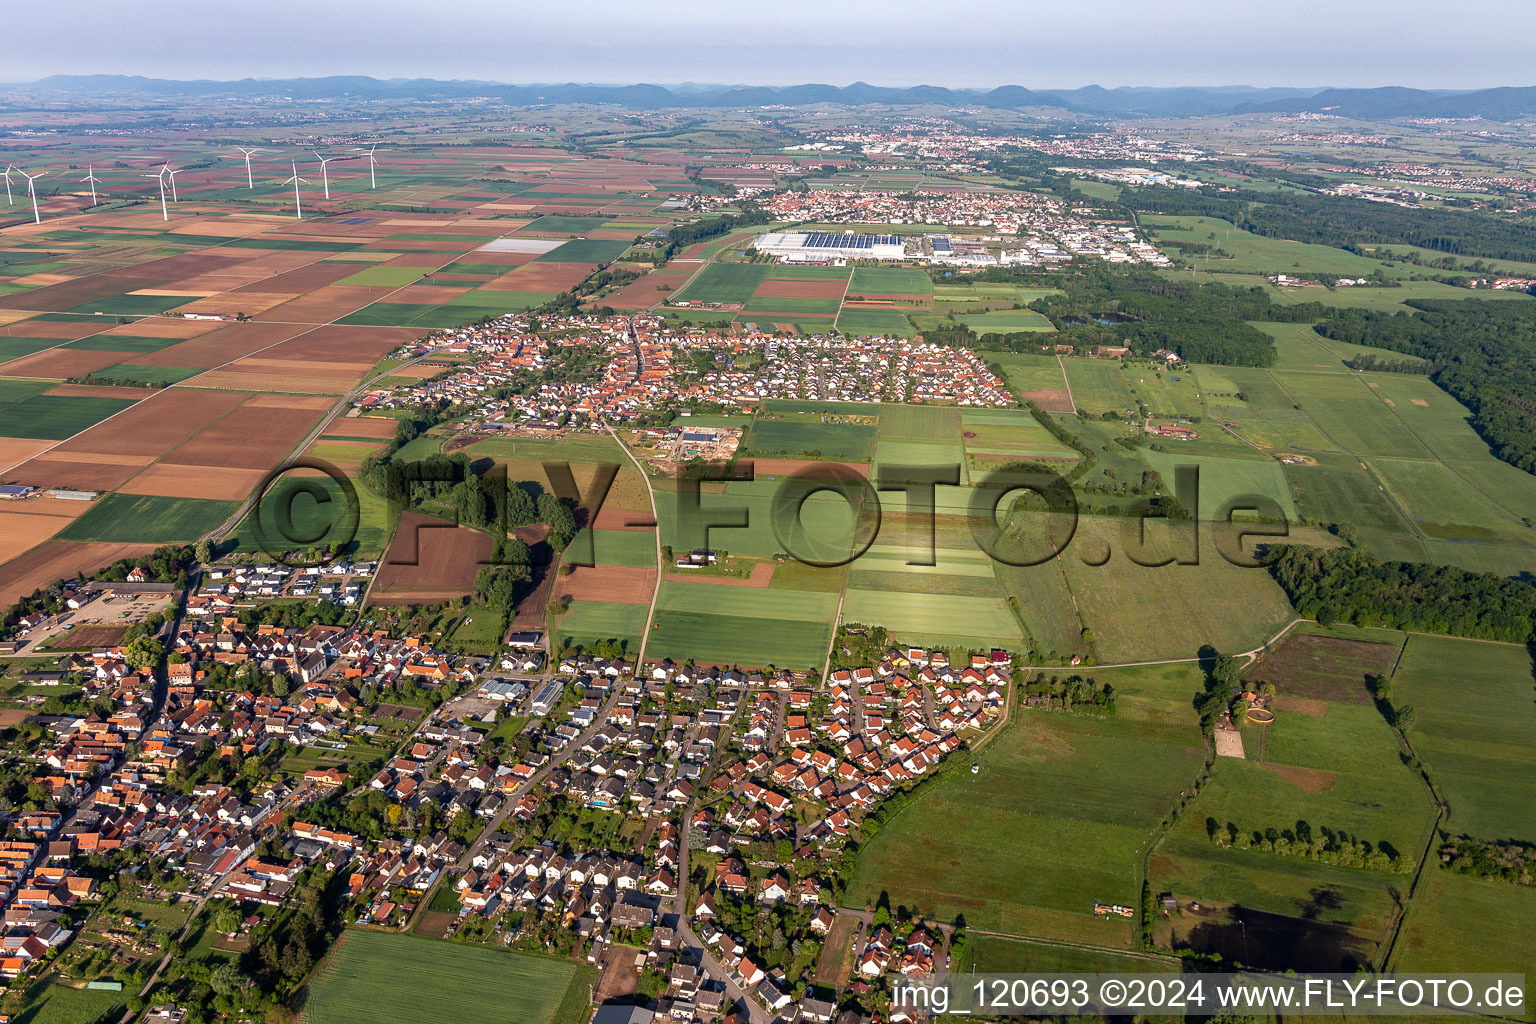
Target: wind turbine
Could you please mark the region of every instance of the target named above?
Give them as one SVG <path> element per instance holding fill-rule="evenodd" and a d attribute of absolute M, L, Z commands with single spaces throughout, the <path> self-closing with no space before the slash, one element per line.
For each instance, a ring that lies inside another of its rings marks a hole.
<path fill-rule="evenodd" d="M 169 169 L 168 162 L 163 166 L 163 171 L 170 180 L 171 190 L 171 199 L 173 203 L 180 201 L 176 191 L 175 176 L 180 170 Z"/>
<path fill-rule="evenodd" d="M 370 188 L 376 189 L 376 178 L 375 174 L 376 162 L 374 154 L 378 143 L 374 143 L 365 151 L 368 157 L 370 169 Z M 365 152 L 361 147 L 354 147 L 358 152 Z"/>
<path fill-rule="evenodd" d="M 159 173 L 153 175 L 147 174 L 141 176 L 148 178 L 151 177 L 157 178 L 159 185 L 160 199 L 162 207 L 163 220 L 168 221 L 168 211 L 166 206 L 165 183 L 165 168 L 163 167 Z"/>
<path fill-rule="evenodd" d="M 254 153 L 261 152 L 260 148 L 248 149 L 241 147 L 236 147 L 244 154 L 245 166 L 247 173 L 249 190 L 254 188 L 251 166 L 251 157 Z"/>
<path fill-rule="evenodd" d="M 9 164 L 4 173 L 7 195 L 7 205 L 14 205 L 14 201 L 12 197 L 10 174 L 15 168 L 13 164 Z"/>
<path fill-rule="evenodd" d="M 327 200 L 329 199 L 328 176 L 326 166 L 330 159 L 334 159 L 334 157 L 329 158 L 323 157 L 316 151 L 314 151 L 321 164 L 324 196 Z"/>
<path fill-rule="evenodd" d="M 29 175 L 25 172 L 18 169 L 18 173 L 27 179 L 29 196 L 31 196 L 34 209 L 34 219 L 37 224 L 41 223 L 37 199 L 35 191 L 35 180 L 43 176 L 48 172 L 39 172 L 34 175 Z"/>
<path fill-rule="evenodd" d="M 297 173 L 296 162 L 291 161 L 292 170 L 293 172 L 291 178 L 281 183 L 285 185 L 291 182 L 294 186 L 296 209 L 296 219 L 302 219 L 302 212 L 299 187 L 301 183 L 305 184 L 309 183 L 306 179 L 302 179 Z"/>
<path fill-rule="evenodd" d="M 88 176 L 79 180 L 91 183 L 92 207 L 98 205 L 97 195 L 95 187 L 99 179 L 94 176 L 93 169 L 93 165 L 88 165 Z"/>

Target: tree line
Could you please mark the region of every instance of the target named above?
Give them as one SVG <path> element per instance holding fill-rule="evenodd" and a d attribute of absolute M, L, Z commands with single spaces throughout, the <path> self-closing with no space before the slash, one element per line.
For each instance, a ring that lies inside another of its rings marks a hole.
<path fill-rule="evenodd" d="M 1372 844 L 1341 830 L 1322 826 L 1315 830 L 1306 820 L 1298 820 L 1292 828 L 1269 827 L 1247 830 L 1230 821 L 1223 825 L 1211 816 L 1206 818 L 1207 837 L 1217 846 L 1242 850 L 1253 850 L 1285 856 L 1297 856 L 1341 866 L 1402 873 L 1412 871 L 1413 863 L 1384 841 Z"/>
<path fill-rule="evenodd" d="M 1121 205 L 1141 213 L 1218 218 L 1232 223 L 1235 227 L 1263 236 L 1326 245 L 1353 251 L 1368 250 L 1381 243 L 1410 245 L 1448 254 L 1536 262 L 1536 223 L 1472 211 L 1425 208 L 1415 209 L 1348 198 L 1297 192 L 1260 193 L 1249 190 L 1222 192 L 1210 187 L 1196 190 L 1162 188 L 1128 189 L 1121 198 Z"/>
<path fill-rule="evenodd" d="M 1346 548 L 1333 550 L 1280 544 L 1270 546 L 1270 570 L 1299 614 L 1325 624 L 1335 622 L 1525 644 L 1536 638 L 1536 586 L 1526 580 L 1423 563 L 1379 561 L 1365 550 Z"/>

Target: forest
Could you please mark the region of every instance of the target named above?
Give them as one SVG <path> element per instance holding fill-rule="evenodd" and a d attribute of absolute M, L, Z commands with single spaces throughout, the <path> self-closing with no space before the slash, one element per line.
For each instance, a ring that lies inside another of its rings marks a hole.
<path fill-rule="evenodd" d="M 1410 303 L 1418 312 L 1387 313 L 1359 310 L 1341 310 L 1315 329 L 1324 336 L 1339 341 L 1405 353 L 1431 364 L 1433 380 L 1473 412 L 1472 424 L 1497 457 L 1528 472 L 1536 473 L 1536 304 L 1526 302 L 1492 303 L 1477 300 L 1445 301 L 1416 300 Z"/>
<path fill-rule="evenodd" d="M 1124 206 L 1140 213 L 1221 218 L 1258 235 L 1361 251 L 1382 243 L 1407 244 L 1449 254 L 1536 262 L 1536 224 L 1461 210 L 1405 207 L 1350 198 L 1291 191 L 1268 193 L 1241 191 L 1219 194 L 1212 190 L 1159 189 L 1131 190 L 1120 199 Z"/>
<path fill-rule="evenodd" d="M 1381 562 L 1361 549 L 1324 549 L 1278 544 L 1269 548 L 1271 572 L 1299 614 L 1325 624 L 1336 622 L 1516 643 L 1528 643 L 1536 638 L 1536 586 L 1526 580 L 1421 563 Z"/>
<path fill-rule="evenodd" d="M 1320 303 L 1275 304 L 1263 288 L 1172 280 L 1150 271 L 1096 268 L 1083 274 L 1064 277 L 1059 285 L 1067 294 L 1046 296 L 1033 306 L 1050 317 L 1062 336 L 1061 341 L 1086 349 L 1096 345 L 1129 346 L 1138 356 L 1168 349 L 1187 361 L 1229 365 L 1270 366 L 1277 353 L 1272 337 L 1251 326 L 1247 321 L 1310 322 L 1328 314 Z M 979 275 L 985 281 L 991 271 Z"/>

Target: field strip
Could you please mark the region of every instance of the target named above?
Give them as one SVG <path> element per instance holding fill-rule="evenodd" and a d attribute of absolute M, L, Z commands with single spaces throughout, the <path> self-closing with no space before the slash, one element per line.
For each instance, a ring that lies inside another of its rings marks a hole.
<path fill-rule="evenodd" d="M 603 420 L 604 426 L 639 472 L 646 485 L 648 498 L 650 502 L 652 518 L 655 522 L 656 566 L 656 579 L 647 612 L 647 617 L 636 660 L 637 665 L 643 666 L 646 647 L 651 632 L 663 576 L 661 552 L 661 527 L 653 490 L 647 470 L 620 439 L 610 424 Z"/>
<path fill-rule="evenodd" d="M 1062 356 L 1058 353 L 1056 357 L 1069 403 L 1072 407 L 1071 415 L 1077 414 L 1077 409 L 1071 389 L 1070 382 L 1064 363 Z"/>

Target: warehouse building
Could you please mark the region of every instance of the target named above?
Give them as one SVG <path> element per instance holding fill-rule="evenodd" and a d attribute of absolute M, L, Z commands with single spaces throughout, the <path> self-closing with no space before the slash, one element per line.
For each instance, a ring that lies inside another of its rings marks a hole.
<path fill-rule="evenodd" d="M 770 233 L 759 236 L 754 243 L 755 248 L 785 262 L 821 263 L 836 259 L 899 260 L 908 258 L 902 238 L 896 235 L 882 234 L 864 234 L 817 231 Z"/>

